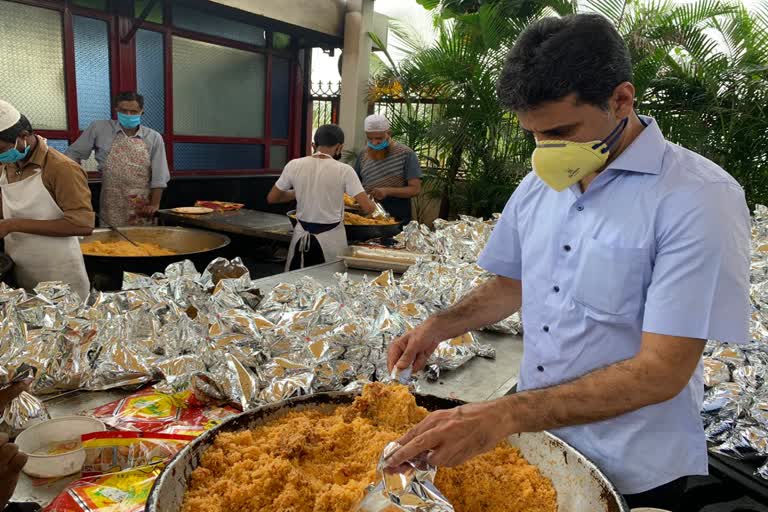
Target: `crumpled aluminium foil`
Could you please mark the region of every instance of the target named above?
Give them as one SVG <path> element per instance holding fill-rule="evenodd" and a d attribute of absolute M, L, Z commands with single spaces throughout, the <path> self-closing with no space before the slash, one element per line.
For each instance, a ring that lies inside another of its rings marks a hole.
<path fill-rule="evenodd" d="M 2 419 L 0 422 L 0 432 L 4 432 L 12 438 L 19 434 L 22 431 L 39 422 L 50 419 L 50 416 L 44 403 L 39 399 L 27 392 L 22 392 L 18 397 L 14 398 L 2 413 Z"/>
<path fill-rule="evenodd" d="M 736 458 L 758 460 L 768 456 L 768 387 L 765 382 L 768 375 L 768 207 L 757 205 L 752 220 L 752 248 L 750 290 L 752 313 L 750 322 L 751 342 L 745 345 L 730 345 L 716 341 L 709 341 L 705 347 L 704 370 L 704 380 L 707 387 L 702 414 L 708 441 L 713 445 L 710 451 Z M 756 475 L 768 480 L 768 461 L 756 470 Z"/>
<path fill-rule="evenodd" d="M 360 282 L 338 274 L 336 283 L 328 287 L 308 277 L 292 284 L 282 283 L 269 290 L 258 290 L 241 261 L 216 259 L 200 274 L 189 261 L 171 264 L 164 273 L 147 276 L 125 273 L 123 291 L 114 293 L 95 292 L 82 304 L 66 285 L 43 282 L 33 296 L 0 285 L 0 367 L 9 370 L 23 364 L 36 370 L 30 391 L 36 394 L 51 394 L 75 389 L 104 390 L 115 388 L 134 389 L 153 382 L 162 393 L 192 392 L 199 401 L 216 403 L 227 402 L 246 409 L 300 395 L 342 389 L 357 382 L 389 379 L 386 361 L 388 343 L 424 321 L 430 315 L 453 304 L 473 287 L 487 278 L 477 266 L 463 263 L 457 268 L 448 262 L 424 267 L 425 276 L 414 273 L 399 282 L 390 271 Z M 473 357 L 494 357 L 493 348 L 479 344 L 472 334 L 442 343 L 429 363 L 427 377 L 436 378 L 443 371 L 457 368 Z M 32 414 L 17 407 L 6 414 L 5 423 L 17 425 Z M 485 236 L 485 227 L 474 233 L 460 223 L 447 226 L 468 239 Z"/>
<path fill-rule="evenodd" d="M 429 277 L 422 281 L 423 285 L 414 284 L 414 292 L 430 300 L 440 310 L 455 303 L 477 285 L 491 278 L 492 274 L 486 272 L 475 264 L 487 243 L 499 217 L 487 220 L 464 216 L 456 221 L 446 221 L 438 218 L 434 224 L 434 231 L 414 220 L 404 228 L 403 232 L 395 237 L 409 251 L 431 255 L 434 261 L 423 261 L 411 267 L 404 277 L 404 281 L 418 280 L 425 272 Z M 495 325 L 487 326 L 484 330 L 513 335 L 522 334 L 522 320 L 519 312 Z"/>
<path fill-rule="evenodd" d="M 705 357 L 703 362 L 704 374 L 704 383 L 706 387 L 711 388 L 723 383 L 729 382 L 731 379 L 731 372 L 727 364 L 719 360 L 712 357 Z"/>
<path fill-rule="evenodd" d="M 369 487 L 364 498 L 354 511 L 359 512 L 453 512 L 454 508 L 435 486 L 434 481 L 437 468 L 429 464 L 424 456 L 418 457 L 406 463 L 407 469 L 401 472 L 387 472 L 386 467 L 386 459 L 401 447 L 397 442 L 391 442 L 385 447 L 377 468 L 378 482 Z"/>

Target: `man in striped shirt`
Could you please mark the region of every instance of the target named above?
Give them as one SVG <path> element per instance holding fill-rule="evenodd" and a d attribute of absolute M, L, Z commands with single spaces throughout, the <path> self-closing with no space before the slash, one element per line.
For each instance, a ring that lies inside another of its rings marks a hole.
<path fill-rule="evenodd" d="M 392 141 L 389 121 L 382 115 L 374 114 L 366 118 L 364 125 L 368 142 L 367 147 L 359 156 L 354 167 L 366 192 L 379 201 L 388 213 L 402 222 L 407 223 L 412 219 L 411 198 L 416 196 L 421 192 L 422 173 L 418 158 L 414 151 L 408 147 Z"/>

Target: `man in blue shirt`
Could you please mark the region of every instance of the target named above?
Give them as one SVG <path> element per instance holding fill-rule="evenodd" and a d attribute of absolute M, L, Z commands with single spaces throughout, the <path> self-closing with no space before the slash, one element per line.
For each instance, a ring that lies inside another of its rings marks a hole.
<path fill-rule="evenodd" d="M 106 223 L 113 226 L 140 225 L 152 223 L 152 217 L 159 208 L 163 193 L 170 179 L 163 137 L 156 131 L 149 128 L 141 123 L 144 107 L 144 97 L 134 91 L 118 93 L 114 101 L 117 120 L 94 121 L 73 144 L 68 147 L 66 155 L 77 162 L 88 158 L 93 150 L 102 178 L 99 216 Z"/>
<path fill-rule="evenodd" d="M 748 340 L 749 304 L 750 219 L 742 189 L 734 179 L 710 160 L 665 140 L 654 119 L 635 114 L 630 56 L 623 40 L 608 20 L 598 15 L 575 15 L 534 22 L 519 38 L 507 58 L 498 87 L 500 100 L 536 138 L 533 168 L 513 194 L 478 264 L 497 276 L 448 309 L 394 342 L 389 351 L 389 367 L 421 369 L 439 341 L 500 321 L 522 307 L 525 336 L 517 394 L 496 400 L 433 413 L 399 441 L 405 446 L 389 460 L 393 467 L 426 450 L 436 465 L 455 465 L 494 447 L 500 440 L 513 433 L 550 430 L 587 455 L 612 479 L 632 507 L 677 507 L 688 476 L 707 474 L 708 465 L 705 438 L 699 414 L 703 391 L 701 356 L 707 338 L 740 343 Z"/>

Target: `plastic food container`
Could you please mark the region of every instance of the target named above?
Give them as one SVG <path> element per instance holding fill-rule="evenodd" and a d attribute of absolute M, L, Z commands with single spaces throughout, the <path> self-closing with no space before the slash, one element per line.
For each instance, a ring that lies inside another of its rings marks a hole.
<path fill-rule="evenodd" d="M 79 472 L 82 468 L 86 458 L 86 454 L 80 443 L 80 437 L 84 434 L 95 432 L 102 432 L 106 430 L 104 423 L 93 418 L 81 416 L 67 416 L 46 421 L 29 428 L 19 435 L 15 442 L 18 446 L 20 451 L 28 455 L 28 461 L 23 469 L 27 475 L 37 478 L 54 478 L 66 476 Z"/>

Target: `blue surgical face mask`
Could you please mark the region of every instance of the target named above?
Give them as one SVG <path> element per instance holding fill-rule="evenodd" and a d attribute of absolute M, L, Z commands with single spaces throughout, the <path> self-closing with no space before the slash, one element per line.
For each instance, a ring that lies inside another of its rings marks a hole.
<path fill-rule="evenodd" d="M 25 142 L 26 147 L 23 152 L 18 151 L 18 150 L 15 146 L 7 151 L 0 153 L 0 163 L 4 164 L 15 163 L 26 158 L 30 150 L 30 146 Z"/>
<path fill-rule="evenodd" d="M 375 145 L 368 141 L 367 145 L 369 146 L 368 147 L 374 150 L 381 150 L 385 149 L 389 147 L 389 139 L 385 139 L 380 143 Z"/>
<path fill-rule="evenodd" d="M 135 128 L 139 126 L 141 121 L 141 115 L 132 115 L 124 114 L 118 111 L 117 116 L 118 120 L 121 126 L 125 128 L 131 129 Z"/>

